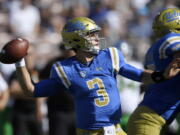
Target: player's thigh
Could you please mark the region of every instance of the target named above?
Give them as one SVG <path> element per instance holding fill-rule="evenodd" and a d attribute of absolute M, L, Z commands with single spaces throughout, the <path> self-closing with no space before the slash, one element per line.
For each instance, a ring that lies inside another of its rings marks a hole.
<path fill-rule="evenodd" d="M 130 135 L 159 135 L 163 126 L 165 125 L 165 120 L 160 116 L 156 113 L 150 109 L 144 106 L 140 106 L 142 107 L 138 107 L 135 111 L 131 116 L 128 122 L 127 129 L 128 129 L 127 134 Z"/>
<path fill-rule="evenodd" d="M 77 128 L 76 131 L 77 135 L 103 135 L 103 130 L 86 130 Z"/>
<path fill-rule="evenodd" d="M 123 130 L 120 125 L 121 124 L 117 124 L 116 126 L 115 124 L 116 134 L 117 135 L 127 135 Z"/>
<path fill-rule="evenodd" d="M 121 131 L 117 131 L 116 134 L 117 135 L 127 135 L 122 129 Z"/>

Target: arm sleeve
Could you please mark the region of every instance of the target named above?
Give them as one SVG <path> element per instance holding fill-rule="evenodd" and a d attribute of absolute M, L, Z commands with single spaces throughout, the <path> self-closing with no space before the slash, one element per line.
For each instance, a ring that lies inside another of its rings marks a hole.
<path fill-rule="evenodd" d="M 62 89 L 65 89 L 63 85 L 59 85 L 61 84 L 55 79 L 50 78 L 50 79 L 43 80 L 40 82 L 36 84 L 35 85 L 34 97 L 46 97 L 54 95 L 56 93 Z"/>
<path fill-rule="evenodd" d="M 142 76 L 143 70 L 137 68 L 133 66 L 128 64 L 124 64 L 120 69 L 119 74 L 129 79 L 136 81 L 141 82 L 142 78 Z"/>
<path fill-rule="evenodd" d="M 113 47 L 111 48 L 109 48 L 111 57 L 112 65 L 113 70 L 116 71 L 113 73 L 117 73 L 129 79 L 136 81 L 141 82 L 142 78 L 142 75 L 143 71 L 130 65 L 126 63 L 123 55 L 119 50 Z"/>
<path fill-rule="evenodd" d="M 54 65 L 51 69 L 51 71 L 49 79 L 43 80 L 40 82 L 36 84 L 35 85 L 34 97 L 46 97 L 51 96 L 57 93 L 58 91 L 66 89 L 63 84 L 61 80 L 60 80 L 54 67 Z"/>
<path fill-rule="evenodd" d="M 154 46 L 156 45 L 152 45 L 148 50 L 146 53 L 144 62 L 144 66 L 146 69 L 155 70 L 155 63 L 153 58 Z"/>

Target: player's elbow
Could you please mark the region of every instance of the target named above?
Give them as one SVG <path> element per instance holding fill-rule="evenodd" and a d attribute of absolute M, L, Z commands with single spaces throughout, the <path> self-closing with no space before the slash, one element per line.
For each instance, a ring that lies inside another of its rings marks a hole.
<path fill-rule="evenodd" d="M 22 88 L 25 95 L 29 97 L 33 97 L 34 89 L 35 89 L 34 85 L 30 85 L 32 86 L 24 87 Z"/>

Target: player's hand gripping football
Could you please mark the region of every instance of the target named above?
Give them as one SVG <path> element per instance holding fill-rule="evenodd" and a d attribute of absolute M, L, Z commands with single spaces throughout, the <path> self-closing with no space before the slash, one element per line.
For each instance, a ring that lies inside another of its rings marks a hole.
<path fill-rule="evenodd" d="M 0 62 L 7 64 L 11 64 L 17 62 L 23 58 L 27 55 L 27 52 L 29 47 L 29 43 L 26 39 L 20 38 L 16 38 L 12 40 L 5 44 L 1 51 L 0 52 Z"/>

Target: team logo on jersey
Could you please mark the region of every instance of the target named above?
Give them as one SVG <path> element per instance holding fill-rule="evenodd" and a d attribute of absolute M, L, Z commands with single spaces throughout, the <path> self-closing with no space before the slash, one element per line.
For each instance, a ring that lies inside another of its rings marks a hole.
<path fill-rule="evenodd" d="M 79 72 L 80 76 L 84 78 L 86 75 L 86 71 L 81 71 Z"/>
<path fill-rule="evenodd" d="M 103 70 L 102 67 L 96 67 L 96 71 L 98 71 Z"/>

